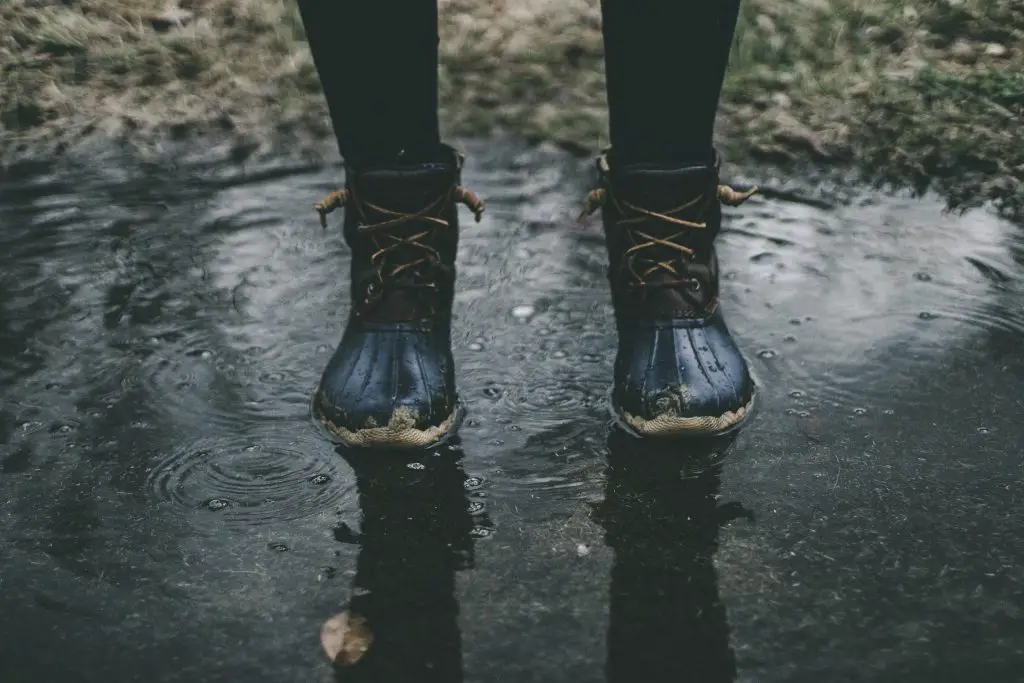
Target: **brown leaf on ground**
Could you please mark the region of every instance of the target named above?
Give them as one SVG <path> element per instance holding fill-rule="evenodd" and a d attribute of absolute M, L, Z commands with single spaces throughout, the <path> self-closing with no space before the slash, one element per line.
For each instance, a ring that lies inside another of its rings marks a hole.
<path fill-rule="evenodd" d="M 350 613 L 346 611 L 338 614 L 325 622 L 321 629 L 321 644 L 330 661 L 343 666 L 349 666 L 358 662 L 373 643 L 373 635 L 367 626 L 366 619 L 359 615 Z"/>

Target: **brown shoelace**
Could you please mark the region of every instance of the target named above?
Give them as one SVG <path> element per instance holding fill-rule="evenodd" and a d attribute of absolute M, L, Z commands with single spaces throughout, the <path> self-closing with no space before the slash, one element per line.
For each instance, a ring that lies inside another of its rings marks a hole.
<path fill-rule="evenodd" d="M 461 186 L 453 186 L 450 191 L 440 196 L 418 211 L 410 213 L 395 211 L 367 202 L 360 201 L 352 189 L 341 189 L 333 192 L 315 206 L 323 230 L 327 227 L 327 215 L 339 208 L 350 207 L 371 210 L 388 218 L 376 223 L 361 224 L 356 227 L 359 232 L 370 234 L 376 249 L 370 259 L 376 270 L 376 283 L 371 283 L 367 292 L 367 304 L 378 291 L 377 286 L 402 274 L 417 274 L 417 268 L 425 265 L 446 268 L 441 262 L 438 250 L 425 241 L 432 231 L 432 226 L 408 236 L 397 235 L 388 230 L 413 222 L 423 222 L 440 227 L 449 227 L 449 222 L 436 214 L 450 201 L 462 203 L 473 212 L 476 223 L 481 220 L 485 207 L 484 203 L 475 193 Z M 390 255 L 406 249 L 413 252 L 420 252 L 422 256 L 393 264 L 388 268 L 387 260 Z M 416 283 L 402 283 L 408 286 L 436 288 L 436 284 L 429 282 Z"/>
<path fill-rule="evenodd" d="M 617 198 L 604 187 L 590 192 L 578 219 L 580 223 L 610 200 L 620 215 L 625 216 L 627 210 L 635 214 L 621 219 L 616 224 L 624 227 L 633 245 L 625 251 L 623 265 L 636 279 L 635 287 L 673 287 L 683 285 L 692 285 L 693 279 L 686 277 L 687 258 L 694 255 L 694 250 L 676 241 L 683 237 L 692 229 L 706 229 L 707 223 L 682 219 L 675 215 L 707 200 L 707 194 L 702 194 L 687 202 L 662 212 L 652 211 Z M 757 186 L 741 193 L 728 185 L 718 185 L 715 198 L 725 205 L 734 206 L 741 205 L 758 191 Z M 652 235 L 644 230 L 643 225 L 652 218 L 679 227 L 678 231 L 666 236 Z M 645 256 L 660 247 L 675 252 L 675 258 L 662 260 Z M 653 283 L 648 281 L 651 275 L 660 270 L 668 273 L 673 279 Z"/>

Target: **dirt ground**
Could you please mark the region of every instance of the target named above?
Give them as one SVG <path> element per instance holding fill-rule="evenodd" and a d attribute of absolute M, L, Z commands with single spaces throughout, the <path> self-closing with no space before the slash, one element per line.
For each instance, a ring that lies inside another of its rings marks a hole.
<path fill-rule="evenodd" d="M 956 208 L 989 202 L 1019 220 L 1024 216 L 1024 4 L 1017 0 L 745 0 L 720 115 L 719 134 L 729 159 L 818 164 L 861 171 L 865 180 L 939 192 Z M 0 159 L 8 160 L 68 149 L 97 136 L 116 136 L 143 152 L 214 130 L 237 140 L 241 155 L 259 153 L 284 135 L 319 141 L 330 132 L 326 109 L 295 4 L 287 0 L 125 0 L 0 0 Z M 591 154 L 607 142 L 599 0 L 441 0 L 441 99 L 449 135 L 485 135 L 501 131 Z"/>

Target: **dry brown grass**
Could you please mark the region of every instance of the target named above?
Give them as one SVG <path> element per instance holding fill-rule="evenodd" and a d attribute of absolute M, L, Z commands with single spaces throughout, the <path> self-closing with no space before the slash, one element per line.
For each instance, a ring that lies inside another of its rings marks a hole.
<path fill-rule="evenodd" d="M 748 157 L 850 162 L 877 179 L 924 189 L 932 184 L 962 207 L 989 199 L 1015 215 L 1024 215 L 1024 144 L 1020 143 L 1024 108 L 1024 5 L 1015 0 L 745 0 L 720 119 L 720 134 L 733 159 Z M 6 27 L 0 45 L 0 151 L 58 141 L 69 145 L 91 133 L 126 135 L 139 142 L 214 128 L 265 140 L 275 131 L 298 130 L 322 136 L 330 129 L 296 6 L 289 0 L 180 0 L 189 20 L 180 27 L 157 19 L 167 8 L 163 0 L 0 0 L 0 25 Z M 484 134 L 500 128 L 531 139 L 555 140 L 575 149 L 594 151 L 606 142 L 599 0 L 440 0 L 442 23 L 441 98 L 449 134 Z"/>

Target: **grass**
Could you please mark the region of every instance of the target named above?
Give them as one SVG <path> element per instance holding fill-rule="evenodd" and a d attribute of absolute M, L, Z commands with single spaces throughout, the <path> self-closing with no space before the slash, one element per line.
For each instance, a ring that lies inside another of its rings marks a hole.
<path fill-rule="evenodd" d="M 1024 220 L 1024 4 L 1017 0 L 744 0 L 720 116 L 719 132 L 731 160 L 813 161 L 860 169 L 868 181 L 942 193 L 956 209 L 991 203 L 1012 217 Z M 267 140 L 276 132 L 299 131 L 318 137 L 331 131 L 296 6 L 292 0 L 178 0 L 179 25 L 169 19 L 165 0 L 0 0 L 0 24 L 6 29 L 0 43 L 0 153 L 49 145 L 65 148 L 93 134 L 120 135 L 141 144 L 212 129 Z M 598 0 L 440 0 L 442 33 L 441 100 L 449 135 L 485 134 L 502 129 L 533 140 L 551 140 L 575 150 L 593 152 L 606 143 L 602 50 Z"/>

